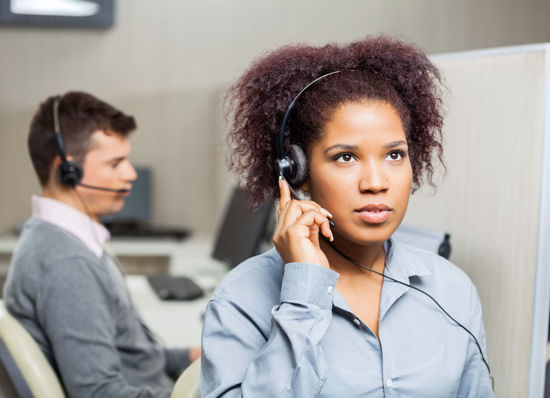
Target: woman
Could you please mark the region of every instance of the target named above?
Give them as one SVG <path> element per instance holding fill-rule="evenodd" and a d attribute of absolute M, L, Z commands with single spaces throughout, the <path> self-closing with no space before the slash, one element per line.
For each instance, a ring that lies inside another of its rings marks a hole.
<path fill-rule="evenodd" d="M 475 287 L 464 273 L 440 256 L 393 241 L 390 237 L 404 218 L 410 192 L 432 177 L 434 160 L 441 159 L 442 114 L 438 71 L 421 51 L 405 43 L 380 36 L 341 46 L 308 47 L 298 46 L 284 47 L 258 60 L 231 89 L 228 95 L 232 121 L 229 138 L 233 151 L 230 164 L 253 203 L 280 194 L 279 219 L 273 240 L 276 248 L 244 262 L 231 272 L 215 291 L 206 311 L 203 334 L 201 393 L 206 397 L 493 397 L 485 356 L 485 341 L 480 302 Z M 419 289 L 434 297 L 438 305 Z"/>

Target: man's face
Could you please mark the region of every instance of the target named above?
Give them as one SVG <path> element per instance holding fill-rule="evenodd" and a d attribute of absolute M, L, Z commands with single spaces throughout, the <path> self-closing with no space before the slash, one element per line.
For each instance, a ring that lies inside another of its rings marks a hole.
<path fill-rule="evenodd" d="M 131 189 L 131 183 L 137 178 L 137 174 L 129 159 L 131 148 L 129 140 L 125 137 L 114 133 L 106 134 L 99 129 L 90 136 L 90 150 L 86 155 L 82 164 L 84 173 L 82 180 L 83 184 L 115 189 Z M 83 199 L 85 203 L 90 216 L 97 220 L 102 216 L 116 213 L 122 210 L 124 204 L 124 200 L 130 193 L 122 193 L 108 192 L 77 186 L 76 189 Z"/>

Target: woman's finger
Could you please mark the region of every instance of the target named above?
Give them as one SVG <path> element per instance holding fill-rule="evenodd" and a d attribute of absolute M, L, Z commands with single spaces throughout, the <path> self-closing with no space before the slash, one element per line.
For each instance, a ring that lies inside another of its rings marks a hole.
<path fill-rule="evenodd" d="M 318 212 L 324 219 L 328 219 L 326 223 L 328 227 L 323 227 L 323 234 L 330 238 L 331 233 L 328 218 L 333 217 L 330 213 L 315 202 L 309 201 L 291 200 L 284 208 L 279 209 L 279 221 L 277 227 L 277 231 L 283 230 L 294 224 L 299 217 L 307 212 L 312 211 Z"/>
<path fill-rule="evenodd" d="M 284 178 L 280 177 L 279 180 L 280 197 L 279 210 L 279 215 L 280 217 L 281 213 L 286 207 L 291 200 L 291 195 L 290 190 L 288 184 Z"/>
<path fill-rule="evenodd" d="M 274 244 L 285 263 L 292 262 L 308 262 L 325 266 L 328 264 L 319 246 L 319 233 L 321 233 L 329 239 L 333 240 L 332 233 L 329 227 L 328 218 L 319 211 L 318 207 L 314 207 L 307 203 L 301 203 L 299 201 L 294 200 L 286 206 L 282 213 L 283 218 L 279 220 L 273 239 Z"/>
<path fill-rule="evenodd" d="M 310 209 L 297 218 L 295 224 L 293 225 L 299 228 L 302 227 L 307 227 L 314 230 L 315 237 L 313 241 L 310 235 L 302 237 L 308 237 L 314 243 L 318 242 L 317 236 L 319 231 L 328 239 L 332 241 L 333 237 L 332 231 L 330 229 L 328 218 L 315 209 Z"/>
<path fill-rule="evenodd" d="M 312 208 L 316 209 L 320 212 L 326 217 L 332 219 L 333 217 L 331 213 L 316 202 L 311 200 L 300 200 L 299 202 L 302 207 L 307 208 Z"/>
<path fill-rule="evenodd" d="M 286 228 L 294 224 L 299 217 L 305 213 L 309 211 L 315 211 L 320 213 L 320 207 L 316 204 L 298 200 L 290 200 L 283 209 L 281 208 L 279 216 L 279 224 L 282 228 Z"/>

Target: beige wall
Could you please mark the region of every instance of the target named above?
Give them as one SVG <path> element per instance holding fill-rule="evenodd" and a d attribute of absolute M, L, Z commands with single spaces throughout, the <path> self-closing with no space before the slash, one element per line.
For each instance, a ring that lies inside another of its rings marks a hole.
<path fill-rule="evenodd" d="M 478 289 L 483 308 L 490 364 L 495 381 L 495 396 L 499 398 L 540 397 L 537 391 L 543 378 L 548 317 L 547 297 L 549 296 L 547 270 L 550 264 L 543 253 L 549 253 L 548 242 L 544 242 L 539 222 L 550 225 L 547 210 L 550 203 L 544 202 L 542 186 L 544 136 L 550 134 L 547 117 L 549 78 L 548 47 L 537 46 L 496 52 L 479 52 L 434 58 L 446 78 L 449 93 L 447 101 L 449 107 L 445 125 L 447 173 L 436 192 L 424 188 L 412 197 L 404 223 L 450 232 L 453 251 L 451 259 L 470 276 Z M 530 377 L 539 376 L 531 384 L 532 394 L 528 396 Z M 535 324 L 538 330 L 533 334 L 535 316 L 545 318 Z"/>
<path fill-rule="evenodd" d="M 426 0 L 354 0 L 290 0 L 264 1 L 250 0 L 128 1 L 118 0 L 116 26 L 106 31 L 60 29 L 0 28 L 0 187 L 0 228 L 5 229 L 29 216 L 29 195 L 39 191 L 24 147 L 28 123 L 36 104 L 48 95 L 74 89 L 87 90 L 138 116 L 139 130 L 133 138 L 135 163 L 155 167 L 155 198 L 154 219 L 159 222 L 186 225 L 202 231 L 211 231 L 215 226 L 231 180 L 223 170 L 223 128 L 220 101 L 223 91 L 254 58 L 269 49 L 284 43 L 301 42 L 319 43 L 357 39 L 369 33 L 384 32 L 402 35 L 415 41 L 431 53 L 550 40 L 550 26 L 547 22 L 550 6 L 549 0 L 486 0 L 482 1 Z"/>

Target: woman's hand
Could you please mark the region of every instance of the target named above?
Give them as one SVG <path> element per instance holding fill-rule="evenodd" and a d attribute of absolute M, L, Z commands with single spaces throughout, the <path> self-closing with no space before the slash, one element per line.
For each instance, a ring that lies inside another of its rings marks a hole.
<path fill-rule="evenodd" d="M 333 241 L 333 235 L 329 224 L 328 217 L 332 217 L 329 212 L 318 204 L 312 201 L 292 200 L 289 187 L 285 179 L 279 179 L 280 197 L 280 205 L 278 213 L 278 224 L 273 239 L 274 245 L 285 263 L 296 262 L 304 262 L 316 264 L 324 267 L 329 268 L 329 263 L 319 244 L 319 232 L 329 239 Z"/>

